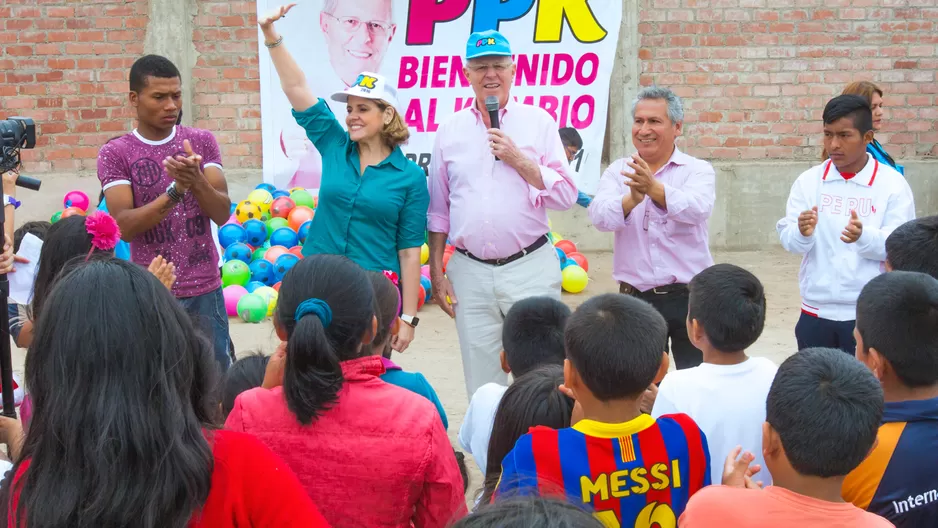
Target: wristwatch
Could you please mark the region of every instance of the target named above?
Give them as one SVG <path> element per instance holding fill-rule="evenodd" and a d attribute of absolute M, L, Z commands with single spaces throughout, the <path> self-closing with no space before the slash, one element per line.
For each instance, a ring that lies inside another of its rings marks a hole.
<path fill-rule="evenodd" d="M 176 182 L 174 181 L 166 188 L 166 194 L 173 202 L 178 204 L 183 200 L 184 194 L 179 192 L 176 187 Z"/>
<path fill-rule="evenodd" d="M 14 206 L 16 210 L 22 203 L 14 197 L 9 195 L 3 194 L 3 203 L 4 207 L 10 205 Z"/>
<path fill-rule="evenodd" d="M 419 322 L 419 318 L 415 316 L 405 315 L 407 314 L 403 314 L 399 317 L 402 321 L 412 327 L 416 328 Z"/>

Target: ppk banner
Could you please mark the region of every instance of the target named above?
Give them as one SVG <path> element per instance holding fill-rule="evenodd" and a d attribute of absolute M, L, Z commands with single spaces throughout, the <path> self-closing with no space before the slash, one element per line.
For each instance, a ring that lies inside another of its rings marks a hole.
<path fill-rule="evenodd" d="M 559 128 L 571 127 L 578 132 L 584 146 L 570 161 L 580 190 L 592 194 L 598 183 L 608 103 L 609 86 L 622 14 L 622 0 L 298 0 L 298 5 L 276 24 L 285 44 L 305 73 L 314 94 L 327 100 L 344 128 L 346 105 L 330 100 L 331 94 L 353 84 L 362 71 L 379 72 L 398 85 L 399 109 L 410 129 L 411 138 L 403 148 L 405 155 L 426 170 L 429 165 L 435 133 L 441 123 L 455 112 L 474 104 L 473 91 L 463 72 L 467 39 L 472 32 L 497 28 L 510 42 L 517 69 L 511 95 L 521 103 L 539 106 L 554 116 Z M 322 169 L 320 156 L 294 118 L 259 32 L 264 180 L 279 187 L 304 187 L 318 190 Z M 284 0 L 257 0 L 258 17 L 280 6 Z"/>

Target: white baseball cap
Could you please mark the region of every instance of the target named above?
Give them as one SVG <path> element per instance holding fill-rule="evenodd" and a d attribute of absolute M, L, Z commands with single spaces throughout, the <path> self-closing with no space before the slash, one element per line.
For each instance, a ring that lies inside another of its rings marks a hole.
<path fill-rule="evenodd" d="M 342 91 L 334 93 L 331 97 L 332 100 L 344 103 L 348 101 L 349 96 L 356 96 L 369 99 L 378 100 L 383 100 L 392 106 L 399 112 L 397 96 L 397 89 L 383 76 L 379 74 L 371 72 L 362 72 L 358 77 L 353 85 Z"/>

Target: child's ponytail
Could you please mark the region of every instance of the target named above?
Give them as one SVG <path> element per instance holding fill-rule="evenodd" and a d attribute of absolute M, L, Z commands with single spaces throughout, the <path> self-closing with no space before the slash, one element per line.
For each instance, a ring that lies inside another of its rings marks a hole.
<path fill-rule="evenodd" d="M 302 424 L 309 425 L 336 403 L 343 381 L 341 362 L 362 356 L 362 338 L 370 331 L 374 316 L 374 294 L 365 271 L 345 257 L 330 255 L 313 255 L 298 262 L 283 278 L 276 314 L 277 322 L 286 332 L 288 338 L 283 379 L 283 391 L 288 407 Z"/>
<path fill-rule="evenodd" d="M 329 409 L 335 402 L 343 381 L 341 366 L 332 345 L 326 335 L 326 330 L 332 319 L 331 309 L 325 302 L 318 299 L 309 299 L 300 304 L 294 316 L 295 322 L 294 329 L 288 341 L 283 384 L 284 394 L 289 408 L 303 425 L 308 425 L 324 411 Z"/>

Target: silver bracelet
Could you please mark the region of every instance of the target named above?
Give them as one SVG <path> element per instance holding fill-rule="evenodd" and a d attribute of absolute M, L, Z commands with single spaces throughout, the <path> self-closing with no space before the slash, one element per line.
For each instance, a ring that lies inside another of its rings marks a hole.
<path fill-rule="evenodd" d="M 283 36 L 281 35 L 276 41 L 272 43 L 267 43 L 265 40 L 264 44 L 268 49 L 274 48 L 281 45 L 283 41 Z"/>

